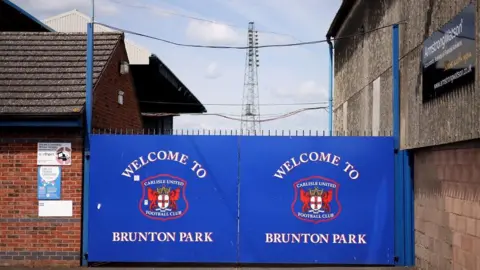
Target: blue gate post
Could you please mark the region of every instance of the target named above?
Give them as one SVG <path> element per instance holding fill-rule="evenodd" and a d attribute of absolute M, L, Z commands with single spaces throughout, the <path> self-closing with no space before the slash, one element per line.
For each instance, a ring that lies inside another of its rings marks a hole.
<path fill-rule="evenodd" d="M 399 24 L 394 24 L 392 31 L 392 77 L 393 81 L 392 94 L 393 130 L 394 144 L 394 161 L 395 165 L 394 173 L 395 215 L 395 255 L 398 265 L 404 265 L 405 254 L 404 219 L 404 212 L 405 205 L 404 198 L 403 175 L 403 165 L 402 167 L 403 160 L 399 152 L 400 144 L 400 115 L 399 70 Z"/>
<path fill-rule="evenodd" d="M 83 194 L 82 217 L 82 266 L 88 266 L 88 246 L 89 210 L 89 200 L 90 156 L 90 136 L 92 128 L 92 119 L 93 107 L 92 103 L 93 99 L 93 70 L 94 30 L 93 15 L 92 17 L 92 22 L 87 24 L 87 48 L 86 71 L 86 128 L 84 140 L 84 161 L 83 184 Z"/>
<path fill-rule="evenodd" d="M 404 169 L 405 191 L 405 266 L 414 266 L 415 262 L 415 254 L 414 223 L 414 196 L 413 181 L 413 177 L 411 173 L 410 162 L 410 153 L 406 150 L 402 150 L 403 162 Z"/>
<path fill-rule="evenodd" d="M 393 126 L 393 130 L 395 158 L 395 239 L 395 254 L 398 265 L 409 266 L 414 266 L 414 245 L 413 222 L 413 186 L 410 168 L 409 155 L 408 150 L 400 150 L 400 88 L 399 51 L 399 24 L 394 24 L 392 31 L 392 65 L 393 91 L 392 96 Z"/>

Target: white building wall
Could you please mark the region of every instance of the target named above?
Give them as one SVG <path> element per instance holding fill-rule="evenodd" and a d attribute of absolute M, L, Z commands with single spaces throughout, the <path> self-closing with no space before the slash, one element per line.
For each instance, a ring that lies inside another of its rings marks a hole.
<path fill-rule="evenodd" d="M 86 33 L 87 27 L 87 23 L 90 22 L 90 17 L 82 13 L 77 10 L 72 10 L 72 11 L 48 18 L 42 22 L 58 32 L 67 32 L 65 33 L 79 32 Z M 128 40 L 125 40 L 126 49 L 130 64 L 149 64 L 149 59 L 151 52 L 144 48 Z M 94 32 L 119 32 L 115 30 L 98 24 L 94 28 Z"/>

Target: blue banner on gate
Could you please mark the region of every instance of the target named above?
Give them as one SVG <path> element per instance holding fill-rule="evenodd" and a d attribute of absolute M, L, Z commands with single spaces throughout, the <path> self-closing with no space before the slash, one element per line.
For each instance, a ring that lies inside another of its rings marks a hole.
<path fill-rule="evenodd" d="M 393 139 L 389 137 L 252 137 L 240 138 L 240 236 L 239 261 L 244 263 L 365 264 L 394 264 L 394 180 Z"/>
<path fill-rule="evenodd" d="M 225 136 L 194 136 L 92 135 L 91 140 L 91 155 L 89 213 L 89 235 L 88 260 L 92 262 L 106 261 L 113 262 L 220 262 L 231 263 L 237 261 L 237 231 L 238 203 L 237 186 L 238 176 L 238 138 Z"/>

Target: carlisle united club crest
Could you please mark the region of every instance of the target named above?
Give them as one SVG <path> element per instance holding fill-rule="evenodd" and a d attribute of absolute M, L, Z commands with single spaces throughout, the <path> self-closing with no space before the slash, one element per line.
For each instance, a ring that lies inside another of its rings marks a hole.
<path fill-rule="evenodd" d="M 294 183 L 294 200 L 291 207 L 295 217 L 303 221 L 315 223 L 326 222 L 333 220 L 338 217 L 341 211 L 341 205 L 338 198 L 339 184 L 332 180 L 318 176 L 313 176 L 308 178 L 302 179 Z"/>
<path fill-rule="evenodd" d="M 165 174 L 155 176 L 146 179 L 141 182 L 142 191 L 143 190 L 142 197 L 139 203 L 139 209 L 144 216 L 151 219 L 165 221 L 181 218 L 188 210 L 188 203 L 185 192 L 187 184 L 185 180 L 177 177 Z"/>

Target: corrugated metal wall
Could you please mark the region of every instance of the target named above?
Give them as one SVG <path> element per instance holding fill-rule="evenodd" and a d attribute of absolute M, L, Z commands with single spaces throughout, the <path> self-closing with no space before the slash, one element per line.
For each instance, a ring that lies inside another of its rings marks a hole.
<path fill-rule="evenodd" d="M 44 23 L 58 32 L 79 32 L 86 33 L 87 24 L 90 20 L 90 18 L 76 10 L 74 10 L 69 12 L 58 15 L 47 19 L 43 21 Z M 128 40 L 125 40 L 126 49 L 130 64 L 148 64 L 151 53 L 147 50 Z M 102 25 L 95 25 L 94 32 L 117 32 L 114 30 L 109 28 Z"/>
<path fill-rule="evenodd" d="M 427 103 L 422 104 L 422 81 L 420 61 L 423 40 L 457 14 L 468 4 L 470 0 L 445 1 L 435 0 L 358 0 L 359 3 L 345 23 L 338 36 L 343 36 L 359 33 L 362 24 L 367 31 L 404 20 L 408 23 L 400 26 L 401 40 L 401 76 L 401 148 L 415 148 L 471 139 L 480 138 L 480 92 L 475 90 L 475 84 Z M 335 43 L 335 82 L 334 105 L 334 128 L 337 133 L 344 132 L 355 135 L 378 133 L 389 134 L 392 128 L 392 110 L 391 37 L 392 31 L 390 27 L 358 37 L 340 40 Z M 479 59 L 479 44 L 477 40 L 477 64 Z M 477 25 L 477 37 L 479 30 Z M 477 79 L 479 70 L 477 67 Z M 478 88 L 478 78 L 476 84 Z"/>

